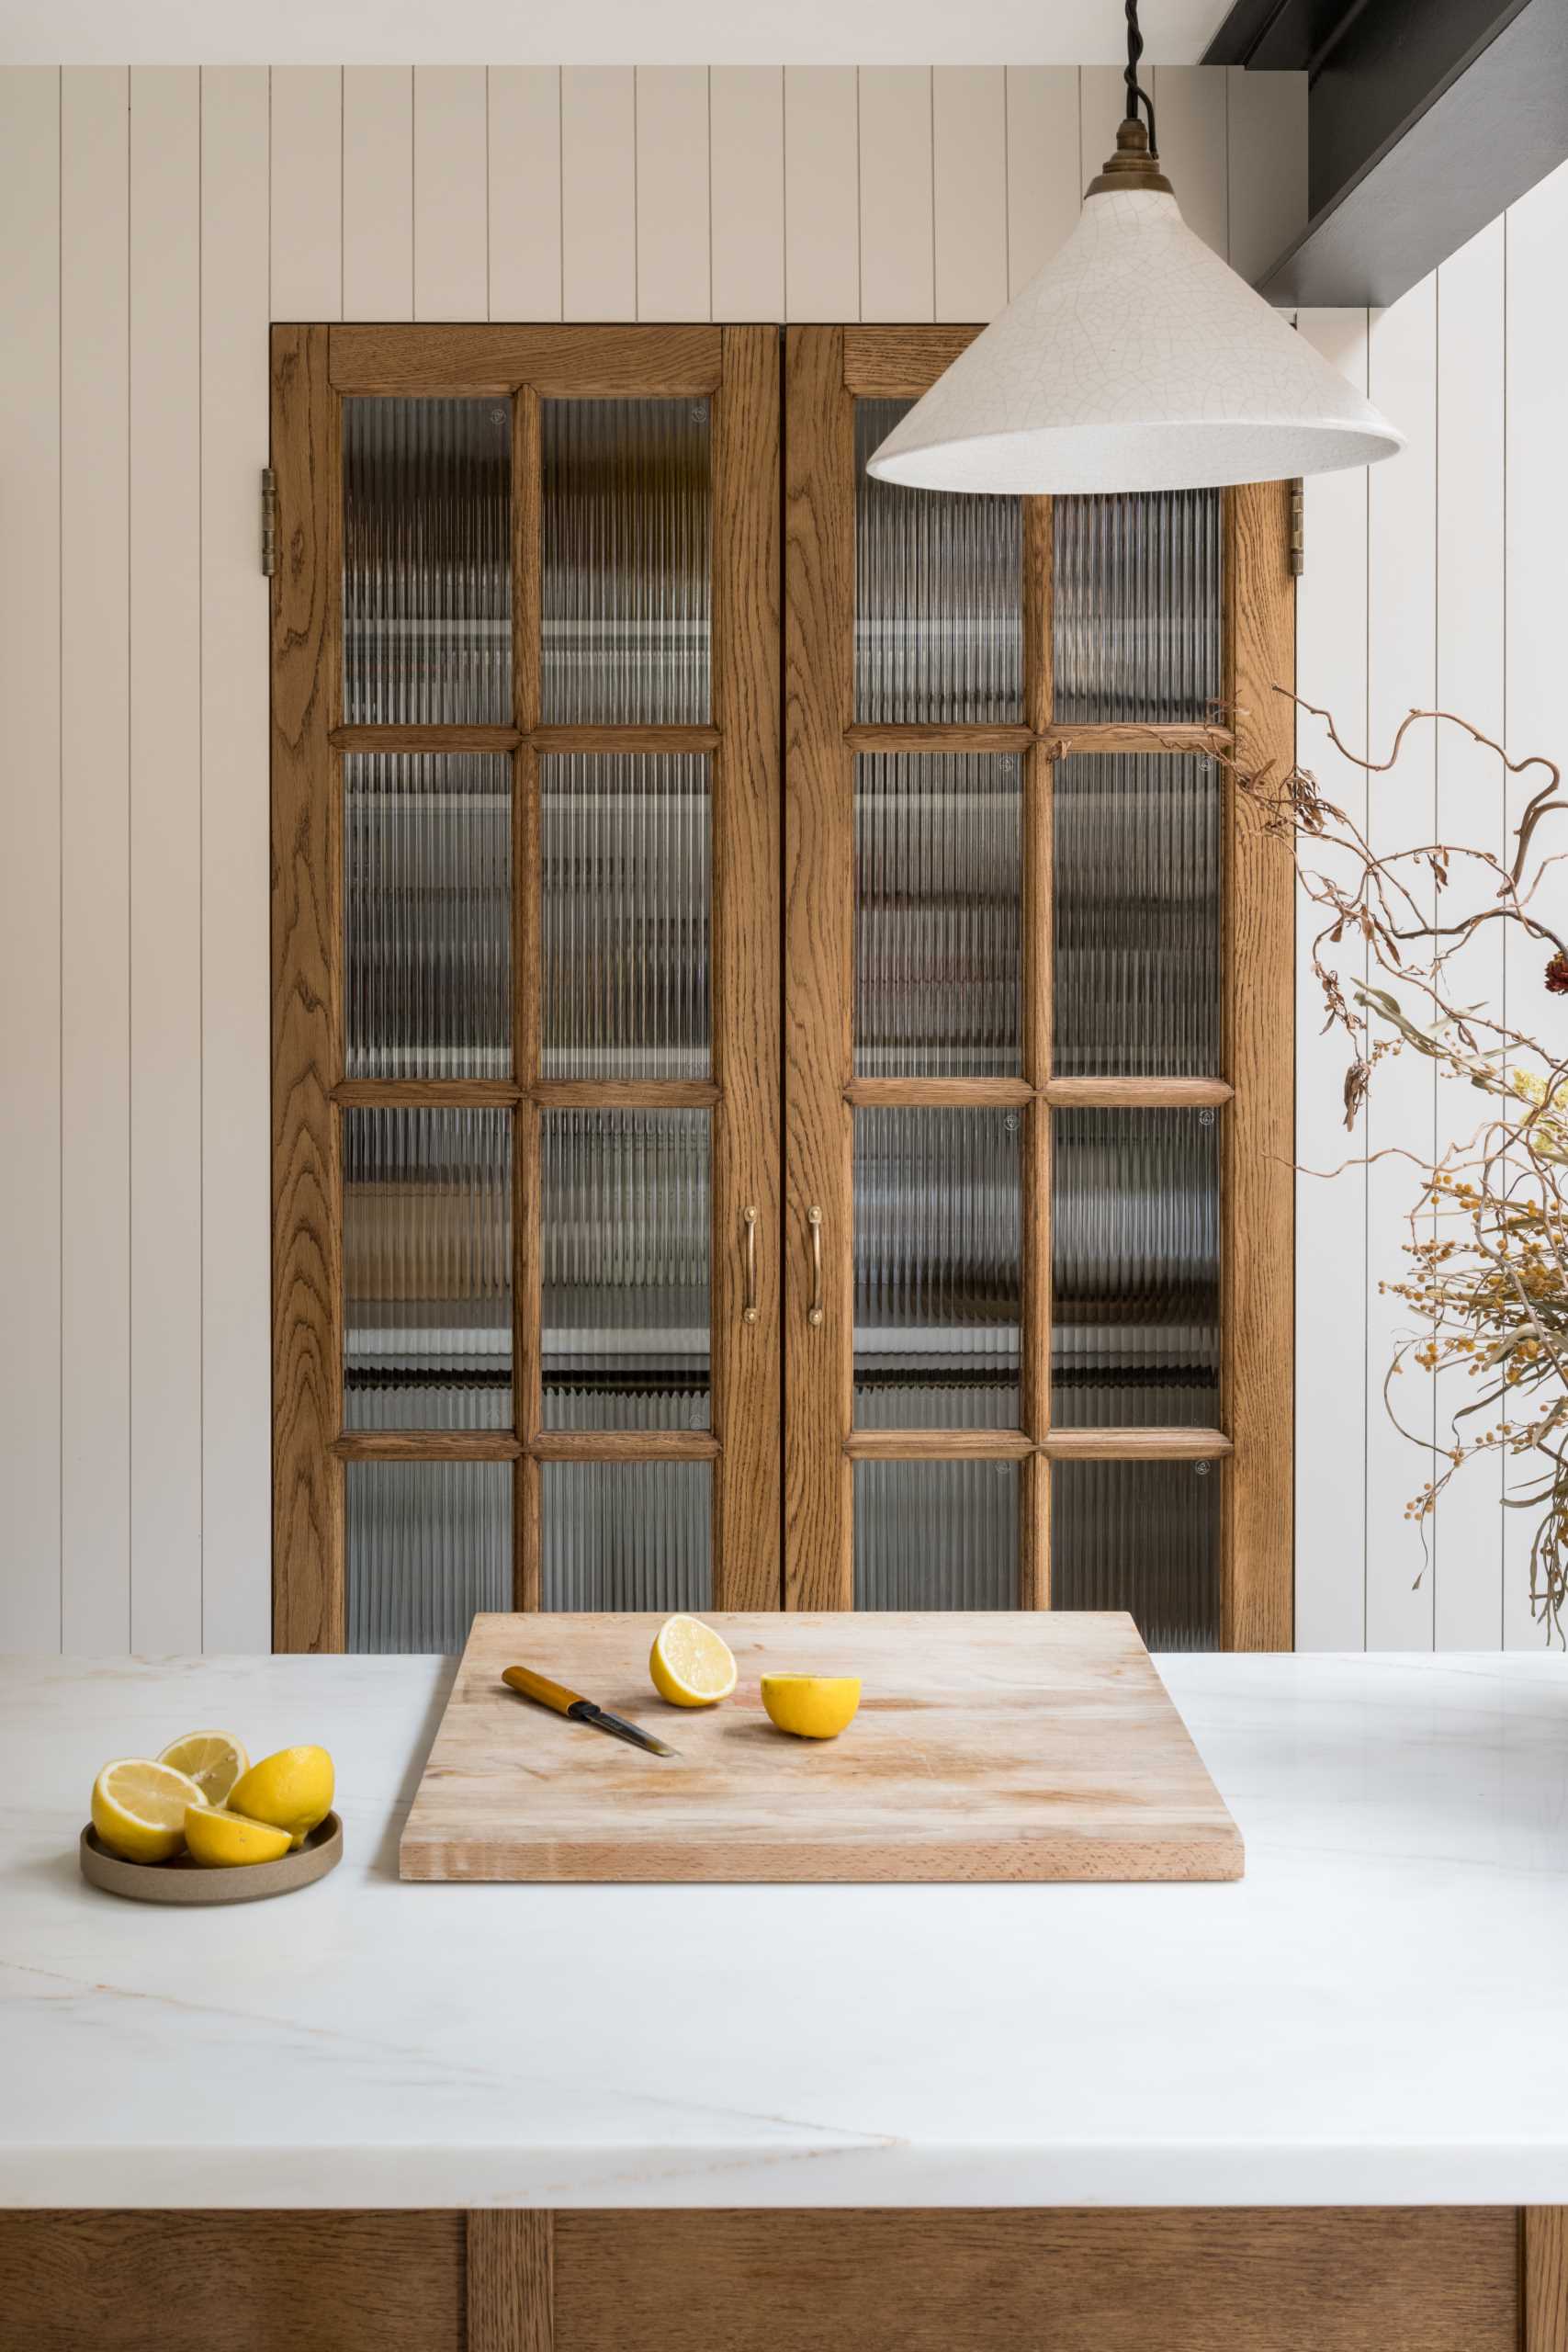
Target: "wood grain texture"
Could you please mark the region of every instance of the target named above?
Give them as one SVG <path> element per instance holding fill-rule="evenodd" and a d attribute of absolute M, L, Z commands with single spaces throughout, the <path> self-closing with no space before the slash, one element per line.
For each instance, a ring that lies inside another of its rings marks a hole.
<path fill-rule="evenodd" d="M 713 707 L 721 744 L 713 763 L 712 957 L 713 1069 L 721 1095 L 713 1118 L 711 1348 L 714 1429 L 724 1448 L 714 1487 L 714 1600 L 724 1608 L 778 1608 L 781 1600 L 782 1351 L 780 1343 L 782 1155 L 779 932 L 781 919 L 779 358 L 777 333 L 764 326 L 726 329 L 724 384 L 713 408 L 714 513 L 724 520 L 713 538 Z M 755 1209 L 755 1320 L 742 1318 L 748 1275 L 746 1209 Z"/>
<path fill-rule="evenodd" d="M 1142 1427 L 1052 1430 L 1043 1439 L 1043 1450 L 1053 1459 L 1196 1460 L 1225 1458 L 1234 1451 L 1231 1439 L 1223 1431 L 1186 1425 L 1172 1427 Z"/>
<path fill-rule="evenodd" d="M 844 741 L 852 750 L 888 753 L 906 751 L 942 751 L 953 753 L 1026 752 L 1034 741 L 1029 728 L 1023 726 L 929 723 L 891 724 L 854 722 L 844 728 Z"/>
<path fill-rule="evenodd" d="M 528 382 L 543 394 L 564 397 L 703 396 L 717 389 L 721 376 L 721 329 L 709 325 L 590 327 L 581 325 L 446 324 L 425 325 L 418 330 L 364 324 L 336 325 L 330 337 L 331 381 L 338 391 L 426 393 L 510 390 Z"/>
<path fill-rule="evenodd" d="M 517 729 L 488 726 L 354 725 L 334 726 L 330 734 L 331 746 L 337 750 L 383 755 L 415 752 L 462 753 L 503 753 L 514 749 L 521 739 Z"/>
<path fill-rule="evenodd" d="M 276 327 L 273 333 L 272 455 L 280 506 L 280 564 L 273 583 L 272 822 L 273 1467 L 274 1646 L 279 1651 L 339 1650 L 343 1640 L 343 1476 L 329 1450 L 342 1421 L 341 1182 L 332 1090 L 341 1072 L 339 831 L 329 737 L 338 692 L 336 407 L 327 381 L 328 334 L 322 327 Z"/>
<path fill-rule="evenodd" d="M 691 1080 L 536 1080 L 528 1091 L 534 1102 L 547 1107 L 702 1108 L 716 1104 L 721 1090 L 712 1081 Z"/>
<path fill-rule="evenodd" d="M 563 2213 L 556 2216 L 556 2352 L 596 2352 L 617 2341 L 646 2352 L 818 2352 L 824 2343 L 853 2345 L 863 2352 L 990 2352 L 1010 2344 L 1064 2352 L 1516 2352 L 1517 2311 L 1515 2216 L 1510 2209 L 860 2211 Z M 671 2298 L 671 2277 L 702 2278 L 702 2296 Z"/>
<path fill-rule="evenodd" d="M 536 2211 L 472 2211 L 467 2216 L 467 2352 L 554 2352 L 554 2216 Z"/>
<path fill-rule="evenodd" d="M 1226 899 L 1225 1034 L 1235 1099 L 1223 1123 L 1222 1414 L 1235 1451 L 1223 1485 L 1223 1641 L 1231 1649 L 1289 1649 L 1292 1640 L 1294 1172 L 1293 1160 L 1294 871 L 1289 842 L 1267 836 L 1232 797 Z M 1288 566 L 1289 485 L 1278 483 L 1239 489 L 1228 494 L 1227 627 L 1239 759 L 1250 771 L 1270 763 L 1283 775 L 1293 753 L 1293 707 L 1283 692 L 1294 685 L 1294 588 Z"/>
<path fill-rule="evenodd" d="M 464 2217 L 438 2211 L 0 2211 L 0 2342 L 31 2352 L 210 2352 L 220 2344 L 243 2352 L 463 2352 Z"/>
<path fill-rule="evenodd" d="M 1043 731 L 1060 757 L 1070 752 L 1077 754 L 1167 752 L 1188 752 L 1227 749 L 1232 740 L 1228 728 L 1198 722 L 1172 722 L 1156 725 L 1128 722 L 1055 725 Z"/>
<path fill-rule="evenodd" d="M 1050 1078 L 1043 1090 L 1047 1100 L 1056 1106 L 1182 1107 L 1220 1106 L 1231 1101 L 1234 1091 L 1227 1080 L 1213 1079 L 1116 1077 Z"/>
<path fill-rule="evenodd" d="M 737 1657 L 739 1688 L 722 1709 L 670 1712 L 652 1697 L 646 1666 L 659 1615 L 478 1615 L 400 1845 L 403 1879 L 555 1882 L 903 1882 L 1227 1879 L 1242 1874 L 1242 1840 L 1125 1614 L 714 1613 L 711 1617 Z M 859 1715 L 836 1743 L 799 1741 L 773 1730 L 761 1709 L 759 1678 L 769 1670 L 859 1674 L 864 1686 Z M 502 1670 L 516 1662 L 589 1694 L 610 1710 L 669 1733 L 679 1756 L 657 1760 L 615 1741 L 589 1738 L 503 1687 Z"/>
<path fill-rule="evenodd" d="M 942 324 L 907 326 L 846 325 L 842 330 L 842 387 L 858 398 L 918 399 L 982 332 L 977 325 Z"/>
<path fill-rule="evenodd" d="M 676 1429 L 656 1430 L 536 1430 L 528 1441 L 528 1453 L 536 1460 L 564 1461 L 602 1460 L 645 1461 L 666 1459 L 695 1461 L 716 1459 L 723 1450 L 719 1438 L 711 1431 Z"/>
<path fill-rule="evenodd" d="M 402 1459 L 446 1461 L 513 1460 L 524 1452 L 522 1441 L 512 1431 L 476 1430 L 363 1430 L 344 1431 L 333 1441 L 330 1451 L 338 1461 Z"/>
<path fill-rule="evenodd" d="M 851 1078 L 843 1084 L 843 1099 L 852 1105 L 970 1105 L 993 1108 L 1025 1104 L 1032 1099 L 1033 1091 L 1027 1080 L 1008 1079 Z"/>
<path fill-rule="evenodd" d="M 1568 2207 L 1534 2207 L 1523 2209 L 1521 2219 L 1521 2352 L 1568 2352 Z"/>
<path fill-rule="evenodd" d="M 853 823 L 852 760 L 844 740 L 852 707 L 853 492 L 852 403 L 845 389 L 845 339 L 840 329 L 792 329 L 786 375 L 784 935 L 788 986 L 784 1010 L 785 1198 L 784 1375 L 790 1419 L 784 1473 L 784 1590 L 787 1608 L 849 1608 L 852 1602 L 852 1474 L 842 1449 L 851 1423 L 852 1367 L 852 1116 L 843 1096 L 852 1076 Z M 821 1212 L 822 1320 L 808 1321 L 815 1286 L 811 1208 Z"/>
<path fill-rule="evenodd" d="M 331 1099 L 340 1105 L 399 1107 L 509 1107 L 520 1100 L 523 1091 L 514 1082 L 502 1080 L 418 1079 L 411 1080 L 340 1080 L 331 1090 Z"/>
<path fill-rule="evenodd" d="M 902 1430 L 878 1429 L 852 1430 L 845 1442 L 845 1451 L 852 1460 L 922 1459 L 1026 1459 L 1034 1450 L 1032 1439 L 1022 1430 L 998 1429 Z"/>

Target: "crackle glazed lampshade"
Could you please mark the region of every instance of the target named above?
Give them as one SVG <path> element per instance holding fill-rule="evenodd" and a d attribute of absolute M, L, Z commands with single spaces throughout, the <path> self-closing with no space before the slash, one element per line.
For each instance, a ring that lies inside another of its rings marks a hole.
<path fill-rule="evenodd" d="M 1118 152 L 1089 187 L 1078 223 L 1062 249 L 937 381 L 874 452 L 868 471 L 891 483 L 918 488 L 1016 495 L 1196 489 L 1293 478 L 1361 466 L 1395 453 L 1404 437 L 1186 225 L 1141 121 L 1128 119 L 1118 133 Z"/>

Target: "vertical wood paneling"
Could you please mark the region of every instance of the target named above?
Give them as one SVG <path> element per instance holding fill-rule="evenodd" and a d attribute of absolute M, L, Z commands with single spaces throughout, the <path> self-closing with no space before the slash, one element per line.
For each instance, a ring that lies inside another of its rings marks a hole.
<path fill-rule="evenodd" d="M 269 1647 L 270 1384 L 268 1351 L 257 1342 L 270 1312 L 267 732 L 268 729 L 267 584 L 258 561 L 257 475 L 268 445 L 267 387 L 257 356 L 266 350 L 268 309 L 268 92 L 265 67 L 203 68 L 201 97 L 201 1283 L 202 1636 L 208 1651 L 257 1651 Z"/>
<path fill-rule="evenodd" d="M 60 1643 L 61 1486 L 60 831 L 60 77 L 56 69 L 6 68 L 0 72 L 0 308 L 5 322 L 5 364 L 0 368 L 0 447 L 5 448 L 6 520 L 0 534 L 0 707 L 4 707 L 9 774 L 6 854 L 0 861 L 0 1001 L 6 1009 L 0 1056 L 0 1281 L 10 1342 L 0 1352 L 0 1420 L 6 1450 L 6 1572 L 0 1575 L 0 1646 L 52 1651 Z"/>
<path fill-rule="evenodd" d="M 1057 251 L 1077 220 L 1085 183 L 1080 143 L 1078 71 L 1074 67 L 1010 67 L 1006 69 L 1009 297 L 1015 296 Z"/>
<path fill-rule="evenodd" d="M 710 71 L 710 168 L 712 315 L 721 321 L 781 321 L 784 318 L 784 76 L 782 67 L 715 66 Z"/>
<path fill-rule="evenodd" d="M 1229 260 L 1243 277 L 1254 282 L 1288 249 L 1304 227 L 1307 216 L 1307 74 L 1301 73 L 1274 73 L 1227 67 Z"/>
<path fill-rule="evenodd" d="M 709 232 L 708 72 L 702 66 L 637 67 L 636 81 L 637 315 L 642 320 L 665 322 L 706 320 L 711 316 Z"/>
<path fill-rule="evenodd" d="M 271 307 L 273 318 L 328 322 L 343 316 L 342 181 L 343 72 L 339 67 L 275 66 L 270 74 L 271 153 L 270 198 Z"/>
<path fill-rule="evenodd" d="M 934 240 L 932 179 L 932 74 L 928 67 L 862 67 L 859 75 L 861 316 L 867 322 L 925 322 L 934 318 Z"/>
<path fill-rule="evenodd" d="M 492 321 L 554 321 L 562 317 L 561 226 L 560 68 L 536 66 L 493 66 L 489 69 L 489 315 Z"/>
<path fill-rule="evenodd" d="M 1172 183 L 1185 223 L 1222 257 L 1227 256 L 1229 243 L 1229 195 L 1226 72 L 1213 67 L 1160 66 L 1152 76 L 1161 165 Z M 1257 200 L 1258 193 L 1249 187 L 1246 192 L 1248 202 Z"/>
<path fill-rule="evenodd" d="M 1000 67 L 938 67 L 933 72 L 933 174 L 935 195 L 935 303 L 938 321 L 989 321 L 1008 300 L 1007 176 L 1007 119 L 1005 74 Z"/>
<path fill-rule="evenodd" d="M 1370 472 L 1369 571 L 1369 733 L 1372 757 L 1386 758 L 1400 720 L 1414 705 L 1431 707 L 1436 684 L 1437 542 L 1436 284 L 1430 277 L 1371 321 L 1369 382 L 1371 400 L 1404 426 L 1410 446 Z M 1378 1288 L 1407 1272 L 1408 1213 L 1419 1187 L 1419 1170 L 1410 1158 L 1375 1158 L 1368 1171 L 1368 1336 L 1369 1340 L 1367 1639 L 1371 1648 L 1430 1648 L 1433 1637 L 1433 1576 L 1426 1571 L 1420 1532 L 1403 1519 L 1404 1509 L 1429 1476 L 1430 1457 L 1390 1429 L 1383 1402 L 1383 1378 L 1398 1341 L 1419 1329 L 1410 1306 Z M 1429 1152 L 1435 1133 L 1436 1082 L 1431 1061 L 1408 1050 L 1383 1062 L 1375 1075 L 1360 1134 L 1368 1152 Z M 1379 850 L 1398 849 L 1436 837 L 1436 771 L 1431 729 L 1414 730 L 1393 773 L 1371 780 L 1368 837 Z M 1434 1425 L 1432 1383 L 1413 1366 L 1390 1385 L 1403 1425 L 1429 1440 Z"/>
<path fill-rule="evenodd" d="M 561 72 L 563 310 L 567 320 L 630 322 L 637 317 L 636 167 L 635 73 L 631 67 L 564 67 Z"/>
<path fill-rule="evenodd" d="M 1122 68 L 1109 66 L 1084 66 L 1079 74 L 1080 154 L 1084 187 L 1099 173 L 1105 159 L 1114 151 L 1117 130 L 1125 114 L 1125 90 Z"/>
<path fill-rule="evenodd" d="M 61 1390 L 72 1406 L 62 1416 L 61 1458 L 62 1644 L 68 1653 L 120 1648 L 129 1641 L 130 1619 L 130 1426 L 129 574 L 129 72 L 122 68 L 66 69 L 61 86 L 61 603 L 71 623 L 60 635 L 61 820 Z"/>
<path fill-rule="evenodd" d="M 483 66 L 421 66 L 415 69 L 413 93 L 413 248 L 414 318 L 421 320 L 485 321 L 489 301 L 486 74 Z"/>
<path fill-rule="evenodd" d="M 1437 705 L 1464 717 L 1498 741 L 1504 734 L 1506 589 L 1504 530 L 1504 233 L 1500 219 L 1445 263 L 1438 274 L 1437 335 Z M 1439 1500 L 1434 1530 L 1434 1638 L 1438 1649 L 1490 1648 L 1502 1641 L 1502 1469 L 1495 1458 L 1467 1465 Z M 1503 851 L 1506 834 L 1506 776 L 1500 762 L 1452 729 L 1444 729 L 1435 742 L 1438 838 Z M 1461 1001 L 1501 1005 L 1505 982 L 1502 927 L 1487 924 L 1463 947 L 1449 966 Z M 1436 1099 L 1438 1149 L 1473 1136 L 1489 1108 L 1467 1082 L 1438 1079 Z M 1459 922 L 1492 902 L 1495 889 L 1461 862 L 1442 899 L 1445 921 Z M 1477 1384 L 1455 1370 L 1435 1383 L 1438 1438 L 1446 1445 L 1456 1437 L 1454 1416 L 1475 1400 Z"/>
<path fill-rule="evenodd" d="M 351 321 L 405 321 L 413 319 L 413 172 L 414 168 L 413 75 L 412 67 L 378 65 L 344 67 L 342 96 L 343 317 Z"/>
<path fill-rule="evenodd" d="M 795 322 L 855 322 L 860 318 L 858 110 L 855 70 L 852 67 L 791 67 L 784 70 L 784 218 L 786 317 Z"/>
<path fill-rule="evenodd" d="M 1323 998 L 1310 968 L 1311 943 L 1321 924 L 1321 913 L 1303 895 L 1298 900 L 1296 1159 L 1303 1171 L 1343 1170 L 1330 1181 L 1309 1171 L 1297 1179 L 1296 1325 L 1296 1645 L 1304 1650 L 1359 1650 L 1365 1643 L 1367 1378 L 1367 1175 L 1355 1160 L 1362 1147 L 1343 1127 L 1342 1083 L 1354 1049 L 1340 1031 L 1323 1035 Z M 1359 748 L 1367 735 L 1368 520 L 1369 474 L 1364 469 L 1319 477 L 1305 484 L 1306 566 L 1297 591 L 1297 670 L 1300 693 L 1336 715 L 1346 742 Z M 1360 309 L 1303 311 L 1299 330 L 1364 394 L 1368 384 L 1368 314 Z M 1367 786 L 1363 773 L 1335 752 L 1318 721 L 1301 716 L 1296 756 L 1359 824 L 1366 820 Z"/>
<path fill-rule="evenodd" d="M 1568 730 L 1563 713 L 1562 566 L 1568 540 L 1568 470 L 1563 458 L 1564 385 L 1568 383 L 1568 309 L 1562 300 L 1562 255 L 1568 249 L 1568 167 L 1561 167 L 1512 208 L 1506 219 L 1506 736 L 1515 759 L 1540 751 L 1568 766 Z M 1515 937 L 1508 942 L 1506 980 L 1507 1018 L 1529 1034 L 1562 1040 L 1563 1001 L 1545 993 L 1540 952 Z M 1540 1647 L 1543 1631 L 1530 1619 L 1529 1597 L 1529 1513 L 1510 1510 L 1505 1514 L 1504 1639 L 1507 1646 Z M 1540 771 L 1510 785 L 1508 822 L 1514 825 Z M 1565 894 L 1560 882 L 1554 902 L 1561 912 Z"/>
<path fill-rule="evenodd" d="M 199 77 L 196 68 L 134 68 L 131 74 L 130 143 L 130 1112 L 131 1648 L 154 1654 L 201 1648 L 201 931 Z"/>

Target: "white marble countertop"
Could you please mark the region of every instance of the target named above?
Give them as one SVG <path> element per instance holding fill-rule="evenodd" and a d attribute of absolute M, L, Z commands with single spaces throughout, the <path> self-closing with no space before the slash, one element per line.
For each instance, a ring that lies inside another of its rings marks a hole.
<path fill-rule="evenodd" d="M 1247 1840 L 1247 1876 L 1235 1886 L 601 1888 L 401 1885 L 396 1842 L 451 1672 L 434 1659 L 11 1660 L 0 1665 L 0 2206 L 660 2206 L 1568 2202 L 1568 1660 L 1535 1657 L 1167 1658 L 1160 1668 Z M 278 1902 L 183 1912 L 116 1901 L 80 1881 L 74 1846 L 97 1764 L 209 1723 L 235 1728 L 253 1750 L 318 1737 L 335 1750 L 347 1855 L 321 1885 Z"/>

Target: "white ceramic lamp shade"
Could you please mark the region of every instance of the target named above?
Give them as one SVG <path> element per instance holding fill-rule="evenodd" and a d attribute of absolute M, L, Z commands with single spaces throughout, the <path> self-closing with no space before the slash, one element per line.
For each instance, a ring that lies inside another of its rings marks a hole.
<path fill-rule="evenodd" d="M 870 459 L 869 472 L 892 483 L 924 488 L 1023 495 L 1200 488 L 1292 478 L 1369 464 L 1403 447 L 1404 437 L 1183 222 L 1173 195 L 1139 187 L 1090 192 L 1066 244 L 921 399 Z"/>

